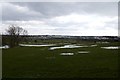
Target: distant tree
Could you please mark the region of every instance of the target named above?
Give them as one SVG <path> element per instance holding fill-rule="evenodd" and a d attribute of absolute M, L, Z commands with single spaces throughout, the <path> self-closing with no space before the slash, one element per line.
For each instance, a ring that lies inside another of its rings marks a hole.
<path fill-rule="evenodd" d="M 20 27 L 15 25 L 10 25 L 8 29 L 6 30 L 7 34 L 8 36 L 9 34 L 9 43 L 10 47 L 18 46 L 19 43 L 21 39 L 21 36 L 19 35 L 27 35 L 27 31 Z"/>

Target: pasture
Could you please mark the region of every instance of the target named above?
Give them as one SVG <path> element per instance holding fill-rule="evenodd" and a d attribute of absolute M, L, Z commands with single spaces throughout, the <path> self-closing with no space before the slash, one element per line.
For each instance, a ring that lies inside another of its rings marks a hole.
<path fill-rule="evenodd" d="M 54 45 L 48 46 L 36 46 L 38 47 L 32 46 L 20 46 L 12 48 L 7 49 L 3 49 L 2 55 L 3 61 L 3 65 L 2 63 L 3 69 L 3 78 L 114 78 L 118 77 L 118 51 L 120 51 L 120 49 L 105 49 L 100 47 L 119 46 L 118 42 L 104 43 L 90 43 L 86 42 L 88 43 L 80 43 L 76 44 L 70 43 L 63 44 L 65 43 L 59 44 L 60 43 Z M 73 45 L 80 46 L 82 47 L 70 48 L 64 48 L 66 44 L 68 46 Z M 61 53 L 63 54 L 68 53 L 68 54 L 72 53 L 72 55 L 61 55 Z M 59 47 L 63 46 L 60 49 Z M 56 48 L 53 47 L 58 47 Z M 51 50 L 52 47 L 53 49 Z"/>

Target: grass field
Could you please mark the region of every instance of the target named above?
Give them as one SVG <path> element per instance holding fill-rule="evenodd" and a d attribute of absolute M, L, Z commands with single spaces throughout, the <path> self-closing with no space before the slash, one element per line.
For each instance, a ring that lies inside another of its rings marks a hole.
<path fill-rule="evenodd" d="M 97 43 L 98 46 L 94 47 L 84 47 L 68 49 L 63 49 L 49 50 L 50 46 L 48 47 L 18 47 L 6 49 L 3 50 L 2 59 L 3 57 L 3 78 L 116 78 L 118 75 L 118 51 L 120 51 L 119 49 L 103 49 L 99 47 L 104 46 L 120 46 L 117 42 L 113 42 L 115 43 L 103 44 Z M 64 52 L 71 52 L 76 54 L 72 56 L 62 56 L 59 54 Z M 78 51 L 88 51 L 91 53 L 85 54 L 78 54 Z M 60 46 L 64 44 L 62 44 L 58 44 L 54 46 Z M 86 43 L 85 45 L 91 45 Z"/>

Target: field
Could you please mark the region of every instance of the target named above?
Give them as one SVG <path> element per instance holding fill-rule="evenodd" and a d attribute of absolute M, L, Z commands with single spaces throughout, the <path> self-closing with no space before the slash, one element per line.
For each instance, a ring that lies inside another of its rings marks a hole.
<path fill-rule="evenodd" d="M 96 43 L 94 44 L 98 46 L 88 47 L 70 48 L 63 48 L 59 49 L 51 50 L 50 49 L 51 46 L 37 47 L 17 47 L 6 49 L 4 49 L 2 54 L 3 62 L 3 78 L 114 78 L 118 77 L 118 53 L 119 49 L 104 49 L 100 47 L 111 46 L 120 46 L 118 43 L 119 42 L 112 42 L 110 43 Z M 62 53 L 67 53 L 74 53 L 74 55 L 65 56 L 59 54 Z M 89 46 L 93 44 L 94 43 L 78 43 L 77 45 L 81 44 Z M 88 51 L 90 52 L 86 54 L 84 53 L 78 53 L 78 51 Z M 62 46 L 65 44 L 57 44 L 53 46 Z"/>

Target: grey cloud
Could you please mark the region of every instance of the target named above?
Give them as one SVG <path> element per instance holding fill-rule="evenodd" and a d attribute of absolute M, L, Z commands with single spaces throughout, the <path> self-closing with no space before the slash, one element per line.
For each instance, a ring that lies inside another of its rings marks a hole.
<path fill-rule="evenodd" d="M 53 15 L 54 17 L 55 13 L 57 15 L 61 15 L 59 14 L 63 15 L 64 13 L 67 14 L 71 12 L 75 12 L 80 13 L 84 12 L 89 14 L 90 13 L 95 13 L 102 14 L 107 15 L 105 14 L 110 15 L 116 15 L 117 8 L 117 6 L 118 8 L 117 3 L 113 2 L 72 2 L 74 3 L 68 2 L 39 2 L 35 3 L 37 2 L 27 3 L 28 2 L 24 3 L 13 3 L 21 6 L 26 6 L 30 8 L 39 12 L 41 12 L 46 15 L 50 15 L 48 16 Z"/>
<path fill-rule="evenodd" d="M 85 25 L 86 23 L 85 22 L 81 22 L 76 24 L 77 23 L 60 23 L 53 21 L 55 22 L 51 21 L 46 21 L 46 24 L 56 27 L 58 28 L 56 29 L 62 29 L 60 28 L 64 29 L 73 27 L 78 28 L 79 27 L 83 27 L 83 25 L 86 29 Z"/>
<path fill-rule="evenodd" d="M 34 19 L 34 20 L 38 19 L 36 20 L 43 19 L 47 19 L 58 16 L 67 15 L 71 13 L 86 14 L 96 14 L 104 16 L 116 16 L 117 14 L 117 3 L 113 2 L 75 2 L 77 3 L 73 2 L 72 3 L 70 2 L 21 2 L 17 3 L 13 2 L 15 3 L 9 3 L 12 5 L 20 5 L 18 6 L 26 7 L 32 11 L 39 13 L 41 14 L 37 15 L 33 15 L 29 14 L 31 12 L 26 13 L 22 13 L 18 12 L 14 9 L 10 9 L 9 4 L 7 7 L 3 7 L 3 20 L 29 20 Z"/>
<path fill-rule="evenodd" d="M 34 10 L 31 10 L 27 7 L 29 10 L 29 12 L 25 11 L 23 12 L 19 12 L 16 7 L 17 5 L 12 4 L 8 3 L 7 5 L 2 7 L 2 20 L 5 21 L 12 21 L 10 20 L 15 21 L 19 20 L 17 21 L 23 20 L 27 20 L 40 19 L 37 17 L 42 17 L 41 13 L 33 11 Z M 23 7 L 24 8 L 23 6 L 19 6 L 19 7 Z"/>
<path fill-rule="evenodd" d="M 117 6 L 117 1 L 116 3 L 114 2 L 16 2 L 18 3 L 14 2 L 12 3 L 8 3 L 8 5 L 2 7 L 2 20 L 4 24 L 7 24 L 7 21 L 14 21 L 12 22 L 19 21 L 37 21 L 41 21 L 45 23 L 45 25 L 43 24 L 44 25 L 37 24 L 39 25 L 30 25 L 31 27 L 32 28 L 28 27 L 27 29 L 29 30 L 30 34 L 44 34 L 48 33 L 55 34 L 69 34 L 78 35 L 79 31 L 83 31 L 91 29 L 92 27 L 89 27 L 87 24 L 91 23 L 84 22 L 86 23 L 82 22 L 76 23 L 72 22 L 64 23 L 59 23 L 59 21 L 56 21 L 56 18 L 53 22 L 51 19 L 54 19 L 56 17 L 63 16 L 63 20 L 65 15 L 69 15 L 73 13 L 75 13 L 79 15 L 87 15 L 85 14 L 92 16 L 92 15 L 96 15 L 103 18 L 104 20 L 104 17 L 116 17 L 118 13 Z M 114 29 L 117 30 L 117 20 L 110 22 L 105 22 L 106 25 L 104 26 L 99 26 L 99 24 L 94 27 L 93 27 L 94 29 L 92 30 L 96 30 L 96 32 L 100 29 L 104 31 L 105 28 L 110 28 L 110 30 Z M 41 26 L 45 27 L 47 26 L 46 25 L 51 28 L 51 27 L 55 27 L 53 28 L 48 30 L 47 28 L 43 29 L 45 30 L 39 31 L 41 30 Z M 25 8 L 29 9 L 27 10 L 19 11 L 16 6 Z M 93 17 L 90 19 L 98 19 Z M 94 31 L 90 31 L 90 33 L 92 32 Z M 24 25 L 23 27 L 26 28 Z M 37 26 L 37 28 L 34 27 Z M 78 33 L 76 31 L 78 30 Z M 105 35 L 102 33 L 101 33 L 101 34 Z M 22 24 L 21 22 L 20 24 Z M 87 35 L 89 35 L 88 33 Z M 71 33 L 72 32 L 74 33 Z M 83 33 L 84 35 L 84 32 Z M 85 34 L 86 36 L 86 33 Z M 96 36 L 96 33 L 95 34 Z"/>

